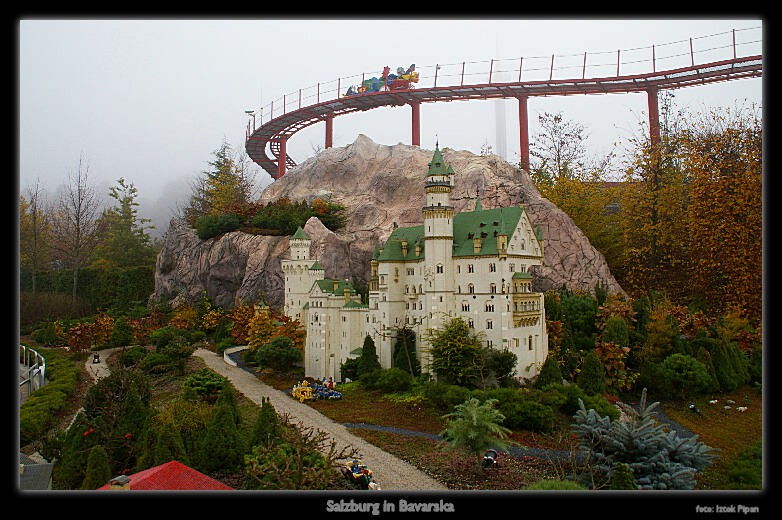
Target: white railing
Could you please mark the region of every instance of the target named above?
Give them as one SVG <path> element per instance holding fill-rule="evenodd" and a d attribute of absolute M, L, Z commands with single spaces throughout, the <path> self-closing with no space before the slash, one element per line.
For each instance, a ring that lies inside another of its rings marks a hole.
<path fill-rule="evenodd" d="M 20 364 L 23 368 L 20 373 L 20 380 L 19 384 L 20 390 L 26 392 L 27 397 L 36 390 L 42 387 L 46 384 L 46 359 L 36 351 L 22 344 L 20 346 Z"/>
<path fill-rule="evenodd" d="M 513 58 L 431 65 L 414 65 L 420 80 L 413 88 L 424 88 L 553 80 L 607 78 L 646 74 L 762 54 L 762 26 L 729 31 L 644 47 L 598 52 Z M 381 69 L 353 75 L 303 88 L 280 97 L 259 108 L 245 111 L 250 118 L 247 125 L 248 138 L 261 125 L 289 112 L 344 96 L 350 86 L 359 86 L 364 80 L 382 76 Z M 394 74 L 399 66 L 406 70 L 412 63 L 380 64 L 381 68 L 388 65 Z"/>

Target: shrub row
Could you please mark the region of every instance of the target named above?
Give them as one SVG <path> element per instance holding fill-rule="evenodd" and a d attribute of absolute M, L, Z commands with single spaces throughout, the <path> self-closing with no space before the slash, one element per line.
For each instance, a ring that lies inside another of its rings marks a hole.
<path fill-rule="evenodd" d="M 75 393 L 80 377 L 79 360 L 72 357 L 55 349 L 41 349 L 41 354 L 46 360 L 46 372 L 47 384 L 35 391 L 20 407 L 20 446 L 26 445 L 43 437 L 54 425 L 55 420 L 66 405 L 70 397 Z"/>

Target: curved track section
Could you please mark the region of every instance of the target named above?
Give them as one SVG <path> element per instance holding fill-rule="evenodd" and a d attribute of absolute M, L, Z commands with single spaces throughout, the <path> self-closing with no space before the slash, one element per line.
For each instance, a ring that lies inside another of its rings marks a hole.
<path fill-rule="evenodd" d="M 293 109 L 271 119 L 251 132 L 249 126 L 245 145 L 248 156 L 276 179 L 278 175 L 278 164 L 284 143 L 297 132 L 312 125 L 338 116 L 377 108 L 443 101 L 478 100 L 501 98 L 526 98 L 538 96 L 648 92 L 666 89 L 673 89 L 718 82 L 762 76 L 763 63 L 762 54 L 649 73 L 609 77 L 564 79 L 509 82 L 493 82 L 489 72 L 487 83 L 463 84 L 453 85 L 381 91 L 337 98 Z M 284 154 L 287 168 L 293 167 L 297 164 L 288 154 Z"/>

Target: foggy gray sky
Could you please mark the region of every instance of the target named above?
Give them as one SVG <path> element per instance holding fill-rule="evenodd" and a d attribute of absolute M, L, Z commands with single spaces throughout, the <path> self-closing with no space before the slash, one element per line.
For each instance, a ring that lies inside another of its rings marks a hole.
<path fill-rule="evenodd" d="M 137 186 L 144 216 L 164 217 L 188 191 L 187 184 L 204 170 L 225 138 L 235 151 L 243 151 L 248 117 L 244 110 L 257 110 L 286 95 L 327 82 L 414 63 L 419 71 L 435 65 L 510 59 L 604 53 L 609 62 L 619 48 L 626 57 L 632 50 L 696 38 L 736 30 L 746 39 L 762 39 L 762 18 L 739 19 L 582 20 L 354 19 L 235 20 L 117 19 L 20 19 L 18 23 L 19 48 L 19 189 L 23 195 L 37 179 L 51 196 L 77 168 L 81 156 L 89 165 L 89 180 L 105 192 L 121 177 Z M 505 150 L 506 160 L 518 162 L 518 105 L 513 99 L 505 102 L 506 137 L 497 136 L 496 100 L 422 104 L 421 109 L 421 148 L 447 147 L 479 153 L 485 144 Z M 612 143 L 637 135 L 639 121 L 646 121 L 647 101 L 646 93 L 529 98 L 529 138 L 535 137 L 538 114 L 559 112 L 587 128 L 589 154 L 601 155 L 610 151 Z M 334 146 L 346 146 L 361 132 L 380 144 L 410 143 L 410 107 L 394 107 L 337 117 L 334 121 Z M 762 106 L 762 79 L 758 77 L 675 90 L 675 106 L 695 110 L 714 107 Z M 287 144 L 288 153 L 300 164 L 324 145 L 324 125 L 319 123 L 294 135 Z M 258 167 L 255 177 L 260 189 L 272 181 L 267 173 Z M 761 42 L 746 46 L 744 55 L 762 53 Z"/>

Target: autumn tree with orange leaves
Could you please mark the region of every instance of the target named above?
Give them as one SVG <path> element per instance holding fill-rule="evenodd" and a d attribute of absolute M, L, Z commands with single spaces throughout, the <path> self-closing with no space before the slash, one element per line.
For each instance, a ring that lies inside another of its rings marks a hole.
<path fill-rule="evenodd" d="M 688 215 L 692 285 L 698 296 L 714 314 L 722 314 L 729 309 L 743 309 L 744 315 L 757 323 L 760 319 L 762 304 L 762 130 L 759 116 L 749 113 L 711 112 L 690 127 L 685 136 L 682 163 L 690 178 L 690 199 Z"/>
<path fill-rule="evenodd" d="M 761 120 L 754 110 L 732 112 L 726 109 L 714 109 L 704 115 L 694 115 L 680 112 L 673 118 L 669 95 L 664 104 L 660 145 L 652 148 L 649 139 L 636 141 L 637 153 L 627 172 L 620 203 L 625 276 L 619 283 L 632 297 L 660 290 L 678 304 L 696 304 L 712 315 L 719 315 L 736 305 L 757 325 L 760 319 L 762 306 L 762 141 Z"/>

